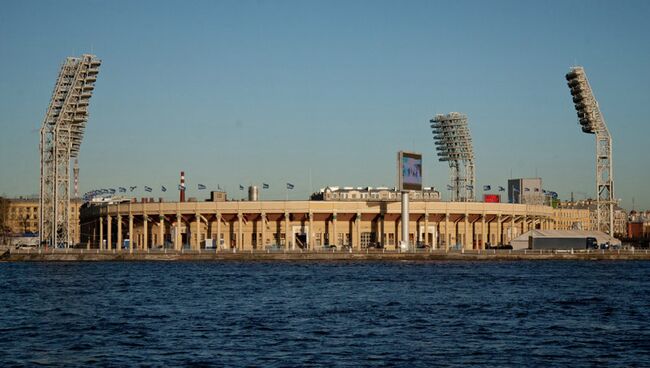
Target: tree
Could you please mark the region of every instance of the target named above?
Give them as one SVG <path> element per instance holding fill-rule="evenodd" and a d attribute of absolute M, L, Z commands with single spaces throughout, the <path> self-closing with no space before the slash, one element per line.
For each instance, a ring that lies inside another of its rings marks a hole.
<path fill-rule="evenodd" d="M 8 225 L 9 217 L 9 199 L 2 197 L 0 197 L 0 244 L 7 244 L 7 236 L 10 230 Z"/>

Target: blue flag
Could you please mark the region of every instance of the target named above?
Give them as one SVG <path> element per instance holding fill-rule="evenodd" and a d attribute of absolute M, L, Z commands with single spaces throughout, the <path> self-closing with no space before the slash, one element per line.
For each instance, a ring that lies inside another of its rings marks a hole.
<path fill-rule="evenodd" d="M 287 189 L 294 189 L 294 185 L 290 183 L 287 183 Z"/>
<path fill-rule="evenodd" d="M 162 186 L 161 189 L 163 192 L 167 192 L 165 191 L 167 190 L 165 186 Z"/>
<path fill-rule="evenodd" d="M 113 194 L 117 191 L 116 190 L 112 188 L 107 191 L 111 194 Z"/>
<path fill-rule="evenodd" d="M 484 185 L 483 188 L 484 191 L 490 191 L 491 189 L 491 185 Z"/>
<path fill-rule="evenodd" d="M 119 189 L 119 192 L 124 193 L 126 192 L 126 188 L 122 187 L 117 188 Z"/>
<path fill-rule="evenodd" d="M 447 183 L 447 188 L 448 190 L 452 190 L 453 188 L 453 186 L 448 184 Z"/>
<path fill-rule="evenodd" d="M 240 190 L 244 190 L 244 186 L 240 184 L 239 187 Z"/>
<path fill-rule="evenodd" d="M 473 188 L 473 186 L 471 185 L 466 185 L 466 189 L 468 190 L 472 190 Z"/>
<path fill-rule="evenodd" d="M 145 191 L 150 192 L 152 192 L 152 188 L 147 186 L 144 187 Z"/>
<path fill-rule="evenodd" d="M 499 186 L 498 189 L 500 191 L 505 191 L 505 188 L 501 186 Z"/>
<path fill-rule="evenodd" d="M 201 190 L 206 189 L 206 186 L 202 184 L 198 184 L 198 190 Z"/>
<path fill-rule="evenodd" d="M 263 189 L 269 189 L 269 185 L 267 183 L 263 183 Z"/>
<path fill-rule="evenodd" d="M 131 186 L 130 189 L 131 193 L 132 192 L 138 187 L 136 186 Z"/>

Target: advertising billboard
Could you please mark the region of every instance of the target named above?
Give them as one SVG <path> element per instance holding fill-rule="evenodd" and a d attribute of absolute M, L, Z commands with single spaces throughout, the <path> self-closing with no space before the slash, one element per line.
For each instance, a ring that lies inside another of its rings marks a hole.
<path fill-rule="evenodd" d="M 402 191 L 414 190 L 418 191 L 422 191 L 422 155 L 418 153 L 400 151 L 398 154 L 398 189 Z"/>
<path fill-rule="evenodd" d="M 500 203 L 501 201 L 500 195 L 496 194 L 484 194 L 484 202 L 487 203 Z"/>

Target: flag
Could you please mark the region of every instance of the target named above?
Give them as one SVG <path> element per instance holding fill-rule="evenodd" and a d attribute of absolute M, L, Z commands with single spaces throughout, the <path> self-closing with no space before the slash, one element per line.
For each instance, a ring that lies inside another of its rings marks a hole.
<path fill-rule="evenodd" d="M 471 185 L 466 185 L 466 189 L 468 190 L 472 190 L 473 188 L 473 186 Z"/>
<path fill-rule="evenodd" d="M 163 192 L 167 192 L 165 191 L 167 190 L 165 186 L 162 186 L 161 189 Z"/>
<path fill-rule="evenodd" d="M 513 192 L 520 192 L 519 188 L 515 187 L 513 187 Z"/>
<path fill-rule="evenodd" d="M 178 186 L 178 190 L 180 191 L 184 191 L 185 189 L 185 187 L 184 186 L 179 184 Z"/>
<path fill-rule="evenodd" d="M 491 185 L 484 185 L 483 188 L 484 191 L 490 191 L 491 189 Z"/>
<path fill-rule="evenodd" d="M 111 194 L 113 194 L 117 191 L 116 190 L 112 188 L 107 191 Z"/>
<path fill-rule="evenodd" d="M 150 192 L 152 192 L 152 188 L 147 186 L 144 187 L 145 191 Z"/>
<path fill-rule="evenodd" d="M 126 192 L 126 188 L 122 187 L 117 188 L 119 189 L 119 192 L 124 193 Z"/>
<path fill-rule="evenodd" d="M 239 187 L 240 190 L 244 190 L 244 186 L 240 184 Z"/>
<path fill-rule="evenodd" d="M 263 189 L 269 189 L 269 185 L 267 183 L 263 183 Z"/>
<path fill-rule="evenodd" d="M 453 190 L 453 186 L 448 184 L 447 185 L 447 189 L 449 190 Z"/>
<path fill-rule="evenodd" d="M 501 186 L 499 186 L 498 189 L 500 191 L 505 191 L 505 188 Z"/>
<path fill-rule="evenodd" d="M 130 189 L 131 193 L 132 192 L 138 187 L 136 186 L 131 186 Z"/>
<path fill-rule="evenodd" d="M 287 183 L 287 189 L 294 189 L 294 185 L 290 183 Z"/>
<path fill-rule="evenodd" d="M 528 188 L 523 189 L 527 192 L 531 190 Z"/>
<path fill-rule="evenodd" d="M 201 190 L 206 189 L 206 186 L 202 184 L 198 184 L 198 190 Z"/>

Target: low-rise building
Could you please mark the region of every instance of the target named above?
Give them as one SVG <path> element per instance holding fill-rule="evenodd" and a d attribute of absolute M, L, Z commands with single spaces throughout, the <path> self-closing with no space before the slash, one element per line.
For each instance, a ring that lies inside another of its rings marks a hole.
<path fill-rule="evenodd" d="M 4 199 L 4 204 L 2 205 L 4 234 L 7 236 L 18 236 L 28 234 L 37 234 L 39 231 L 40 206 L 39 199 L 34 197 L 21 197 L 17 198 L 8 198 Z M 70 217 L 71 239 L 74 244 L 80 243 L 80 231 L 79 212 L 82 202 L 79 198 L 70 200 Z"/>
<path fill-rule="evenodd" d="M 312 200 L 337 201 L 400 201 L 402 194 L 397 188 L 379 187 L 343 187 L 331 186 L 318 190 L 320 191 L 311 195 Z M 441 199 L 439 191 L 432 187 L 424 187 L 422 191 L 409 191 L 409 199 L 412 201 L 440 201 Z"/>

